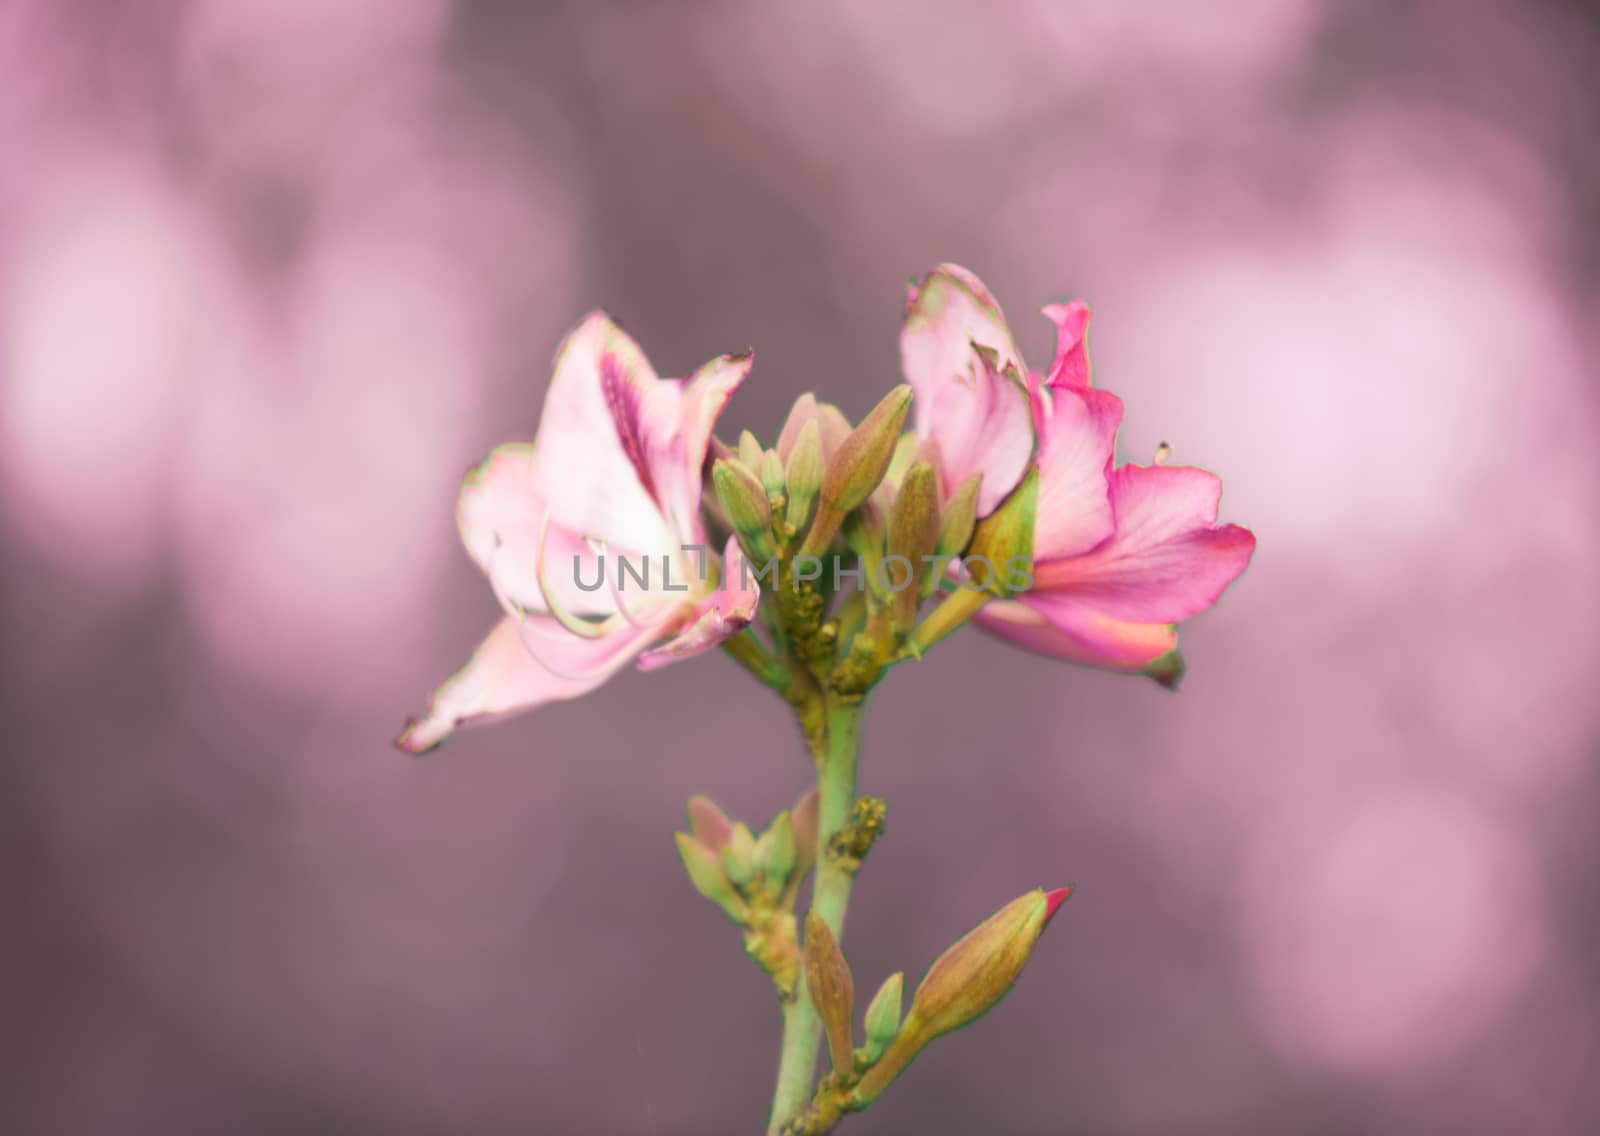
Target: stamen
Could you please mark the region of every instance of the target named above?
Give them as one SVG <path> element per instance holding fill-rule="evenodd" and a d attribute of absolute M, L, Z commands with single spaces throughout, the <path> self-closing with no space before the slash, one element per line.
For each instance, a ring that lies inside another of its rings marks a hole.
<path fill-rule="evenodd" d="M 1163 466 L 1169 459 L 1173 451 L 1172 446 L 1163 440 L 1158 446 L 1154 456 L 1152 464 L 1156 466 Z"/>

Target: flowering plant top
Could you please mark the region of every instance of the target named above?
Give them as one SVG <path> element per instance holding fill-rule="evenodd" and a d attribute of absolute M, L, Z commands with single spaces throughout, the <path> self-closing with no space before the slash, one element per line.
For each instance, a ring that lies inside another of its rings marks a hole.
<path fill-rule="evenodd" d="M 1009 991 L 1069 888 L 1021 895 L 935 961 L 903 1016 L 901 975 L 892 975 L 866 1009 L 864 1045 L 854 1046 L 852 976 L 838 943 L 853 876 L 883 828 L 884 802 L 855 796 L 861 716 L 868 692 L 893 666 L 921 655 L 969 622 L 1042 655 L 1153 678 L 1170 689 L 1183 675 L 1176 625 L 1210 607 L 1251 560 L 1255 538 L 1246 528 L 1218 522 L 1221 482 L 1202 468 L 1114 462 L 1122 401 L 1092 384 L 1087 349 L 1089 309 L 1079 301 L 1042 309 L 1057 331 L 1054 358 L 1042 372 L 1026 365 L 997 302 L 973 273 L 946 263 L 909 285 L 900 342 L 904 379 L 857 425 L 810 393 L 798 400 L 771 448 L 746 431 L 729 444 L 712 435 L 726 402 L 752 369 L 749 353 L 716 357 L 685 380 L 659 378 L 639 346 L 601 312 L 586 317 L 559 349 L 536 439 L 499 446 L 466 479 L 456 513 L 463 544 L 488 581 L 503 613 L 466 665 L 441 684 L 396 742 L 410 753 L 433 749 L 458 729 L 588 693 L 630 663 L 647 671 L 721 648 L 793 706 L 817 765 L 818 787 L 757 835 L 696 797 L 677 848 L 693 885 L 742 930 L 745 950 L 774 979 L 785 1033 L 770 1133 L 822 1133 L 874 1100 L 927 1043 L 977 1018 Z M 832 1070 L 813 1084 L 815 1058 L 825 1033 Z M 797 920 L 798 891 L 812 875 L 810 914 Z"/>

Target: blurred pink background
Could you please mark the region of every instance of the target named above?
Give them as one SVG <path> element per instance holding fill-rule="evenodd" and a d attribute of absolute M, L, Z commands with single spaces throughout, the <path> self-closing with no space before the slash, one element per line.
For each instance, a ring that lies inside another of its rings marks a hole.
<path fill-rule="evenodd" d="M 1600 442 L 1593 385 L 1600 268 L 1600 24 L 1581 2 L 1243 0 L 608 6 L 401 0 L 153 0 L 141 3 L 0 2 L 0 689 L 0 864 L 8 914 L 0 997 L 9 1133 L 741 1134 L 759 1130 L 776 1064 L 777 1017 L 765 979 L 682 877 L 669 841 L 691 791 L 764 822 L 810 775 L 786 709 L 721 657 L 641 676 L 407 761 L 388 740 L 493 620 L 494 601 L 456 542 L 451 511 L 460 473 L 499 439 L 531 436 L 557 338 L 592 306 L 606 306 L 668 374 L 754 344 L 757 366 L 721 424 L 772 436 L 792 398 L 811 388 L 859 415 L 895 380 L 902 283 L 942 259 L 966 263 L 993 286 L 1035 361 L 1049 357 L 1041 304 L 1070 294 L 1093 302 L 1096 379 L 1127 400 L 1122 456 L 1145 462 L 1161 441 L 1225 477 L 1224 517 L 1257 531 L 1258 557 L 1218 610 L 1187 626 L 1184 690 L 1041 662 L 970 631 L 879 688 L 861 786 L 890 800 L 889 833 L 862 876 L 847 942 L 861 986 L 922 968 L 960 932 L 1027 887 L 1073 880 L 1080 888 L 1004 1008 L 931 1052 L 849 1133 L 1584 1133 L 1600 1130 L 1596 795 Z"/>

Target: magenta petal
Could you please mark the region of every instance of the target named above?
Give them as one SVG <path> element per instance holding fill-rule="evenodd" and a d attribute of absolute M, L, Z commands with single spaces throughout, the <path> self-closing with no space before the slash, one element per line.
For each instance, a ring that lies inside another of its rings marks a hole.
<path fill-rule="evenodd" d="M 652 670 L 707 651 L 747 627 L 754 617 L 760 599 L 760 590 L 735 538 L 730 538 L 725 549 L 720 586 L 702 598 L 687 626 L 671 640 L 642 654 L 638 664 L 641 670 Z"/>
<path fill-rule="evenodd" d="M 1034 549 L 1038 561 L 1076 556 L 1094 548 L 1113 533 L 1114 523 L 1109 486 L 1115 437 L 1122 415 L 1122 403 L 1115 395 L 1087 388 L 1036 389 L 1035 410 L 1039 433 L 1038 465 L 1040 477 Z"/>
<path fill-rule="evenodd" d="M 501 620 L 472 655 L 467 664 L 436 689 L 423 716 L 410 721 L 395 743 L 407 752 L 422 753 L 437 746 L 459 727 L 517 715 L 547 702 L 580 696 L 602 683 L 613 671 L 597 670 L 580 677 L 560 677 L 534 660 L 526 651 L 517 621 L 510 617 Z"/>
<path fill-rule="evenodd" d="M 1175 648 L 1178 634 L 1170 624 L 1136 623 L 1115 619 L 1069 602 L 1031 593 L 1017 600 L 990 602 L 974 618 L 982 627 L 1027 649 L 1050 657 L 1122 671 L 1139 672 Z"/>
<path fill-rule="evenodd" d="M 1190 467 L 1145 467 L 1129 465 L 1112 472 L 1111 499 L 1116 521 L 1116 535 L 1086 555 L 1040 564 L 1035 570 L 1034 591 L 1062 596 L 1108 616 L 1143 623 L 1167 623 L 1181 621 L 1210 607 L 1248 564 L 1256 542 L 1250 531 L 1235 525 L 1215 526 L 1221 482 L 1207 471 Z"/>
<path fill-rule="evenodd" d="M 1073 301 L 1066 303 L 1047 306 L 1042 312 L 1057 326 L 1057 344 L 1055 357 L 1045 379 L 1049 386 L 1089 387 L 1090 383 L 1090 371 L 1087 350 L 1087 332 L 1091 313 L 1087 304 L 1082 301 Z"/>

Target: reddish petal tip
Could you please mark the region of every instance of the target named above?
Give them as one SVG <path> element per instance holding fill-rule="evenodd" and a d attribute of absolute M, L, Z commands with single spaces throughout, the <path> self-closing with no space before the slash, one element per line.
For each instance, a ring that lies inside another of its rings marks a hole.
<path fill-rule="evenodd" d="M 1074 889 L 1071 885 L 1050 891 L 1046 895 L 1046 911 L 1043 926 L 1048 926 L 1048 924 L 1064 901 L 1071 895 Z"/>

